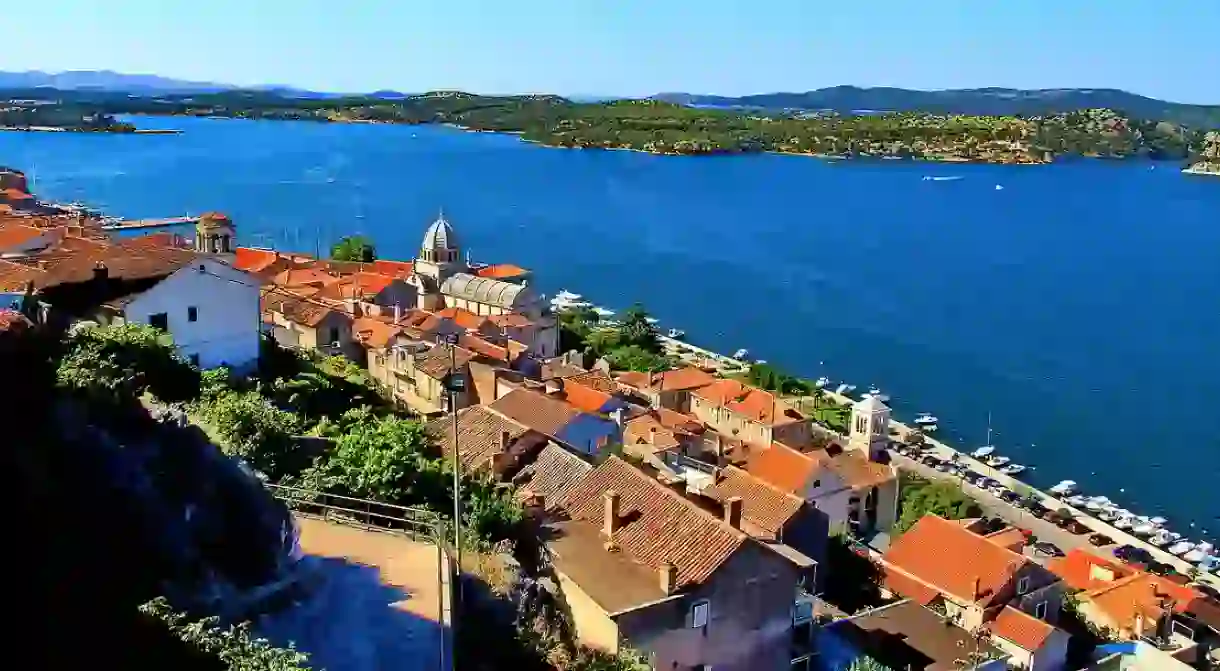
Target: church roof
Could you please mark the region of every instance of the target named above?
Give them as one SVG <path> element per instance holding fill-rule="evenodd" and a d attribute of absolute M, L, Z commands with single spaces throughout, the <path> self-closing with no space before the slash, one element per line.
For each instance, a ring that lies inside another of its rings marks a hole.
<path fill-rule="evenodd" d="M 526 286 L 487 278 L 481 278 L 465 273 L 459 273 L 450 277 L 443 282 L 440 288 L 441 293 L 477 303 L 508 309 L 518 307 L 518 300 L 526 290 Z"/>
<path fill-rule="evenodd" d="M 449 222 L 441 215 L 427 228 L 421 246 L 422 250 L 447 250 L 459 248 L 458 238 Z"/>
<path fill-rule="evenodd" d="M 869 394 L 859 401 L 855 403 L 853 407 L 858 410 L 865 413 L 873 413 L 879 411 L 886 411 L 890 409 L 881 401 L 873 395 Z"/>

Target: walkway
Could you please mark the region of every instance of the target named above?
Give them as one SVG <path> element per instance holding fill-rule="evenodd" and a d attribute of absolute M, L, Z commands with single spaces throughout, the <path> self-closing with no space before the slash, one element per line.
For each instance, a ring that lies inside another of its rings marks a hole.
<path fill-rule="evenodd" d="M 308 597 L 293 607 L 265 618 L 257 626 L 260 634 L 282 645 L 294 641 L 298 649 L 310 654 L 309 666 L 333 671 L 435 671 L 448 668 L 447 647 L 449 613 L 448 580 L 442 578 L 443 555 L 435 545 L 414 541 L 399 533 L 360 528 L 298 514 L 305 586 Z"/>

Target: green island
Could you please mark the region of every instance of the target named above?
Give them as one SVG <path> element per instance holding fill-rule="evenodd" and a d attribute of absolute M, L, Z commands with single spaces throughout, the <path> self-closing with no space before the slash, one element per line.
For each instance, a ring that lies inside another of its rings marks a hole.
<path fill-rule="evenodd" d="M 1220 176 L 1220 132 L 1213 131 L 1207 133 L 1204 138 L 1201 149 L 1198 153 L 1198 160 L 1183 172 L 1191 174 Z"/>
<path fill-rule="evenodd" d="M 103 96 L 82 101 L 65 97 L 65 104 L 89 104 L 105 114 L 136 114 L 363 123 L 450 124 L 474 131 L 516 133 L 526 140 L 553 147 L 635 150 L 660 154 L 698 155 L 772 152 L 840 158 L 897 158 L 922 160 L 1022 164 L 1046 163 L 1062 157 L 1143 158 L 1192 161 L 1205 150 L 1205 130 L 1168 120 L 1136 119 L 1110 109 L 1089 109 L 1042 115 L 991 116 L 914 112 L 856 115 L 827 112 L 772 112 L 692 107 L 654 100 L 624 100 L 581 104 L 553 95 L 485 96 L 459 92 L 437 92 L 401 97 L 360 96 L 319 98 L 292 98 L 269 92 L 229 91 L 221 93 L 154 97 Z"/>
<path fill-rule="evenodd" d="M 34 101 L 21 101 L 0 102 L 0 130 L 25 131 L 82 132 L 133 133 L 139 132 L 134 124 L 117 121 L 113 115 L 102 112 L 89 106 L 57 103 L 45 104 Z"/>

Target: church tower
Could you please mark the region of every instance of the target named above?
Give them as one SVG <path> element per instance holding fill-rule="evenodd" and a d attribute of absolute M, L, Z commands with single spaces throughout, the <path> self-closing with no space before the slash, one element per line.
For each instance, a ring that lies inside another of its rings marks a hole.
<path fill-rule="evenodd" d="M 210 212 L 199 217 L 196 223 L 196 232 L 194 248 L 196 252 L 212 254 L 234 254 L 236 249 L 236 236 L 235 225 L 228 216 L 217 212 Z"/>
<path fill-rule="evenodd" d="M 852 409 L 848 447 L 868 455 L 870 460 L 876 460 L 879 454 L 887 448 L 890 442 L 889 431 L 890 409 L 874 396 L 869 395 L 853 405 Z"/>
<path fill-rule="evenodd" d="M 414 263 L 415 274 L 431 279 L 438 286 L 454 274 L 467 271 L 467 267 L 461 258 L 459 241 L 451 225 L 445 218 L 442 211 L 426 231 L 422 241 L 419 254 Z"/>

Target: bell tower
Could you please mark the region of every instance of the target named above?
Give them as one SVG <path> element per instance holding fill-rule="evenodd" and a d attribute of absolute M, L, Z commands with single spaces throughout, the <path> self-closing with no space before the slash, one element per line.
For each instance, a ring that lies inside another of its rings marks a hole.
<path fill-rule="evenodd" d="M 874 396 L 869 395 L 852 406 L 851 420 L 848 445 L 849 449 L 857 450 L 867 455 L 873 461 L 888 447 L 890 440 L 889 433 L 890 408 Z"/>
<path fill-rule="evenodd" d="M 453 228 L 441 212 L 433 223 L 428 227 L 423 238 L 418 256 L 415 261 L 414 268 L 417 274 L 431 278 L 438 286 L 451 276 L 467 270 L 466 264 L 462 262 L 459 241 Z"/>
<path fill-rule="evenodd" d="M 211 212 L 200 216 L 196 223 L 196 232 L 194 248 L 196 252 L 211 254 L 234 254 L 236 249 L 236 231 L 234 223 L 228 216 L 217 212 Z"/>

